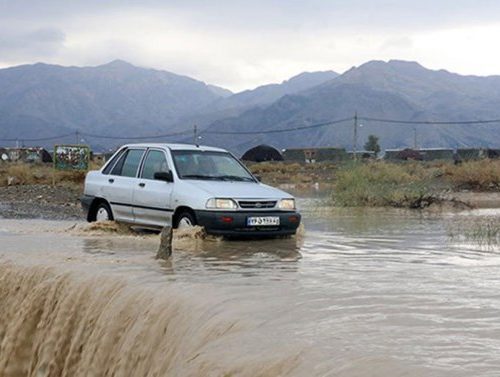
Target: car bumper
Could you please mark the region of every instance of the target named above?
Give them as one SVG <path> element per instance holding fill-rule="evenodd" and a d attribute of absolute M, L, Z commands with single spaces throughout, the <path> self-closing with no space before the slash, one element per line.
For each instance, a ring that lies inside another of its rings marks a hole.
<path fill-rule="evenodd" d="M 80 202 L 83 208 L 87 213 L 94 199 L 94 196 L 84 195 L 80 197 Z"/>
<path fill-rule="evenodd" d="M 301 215 L 295 212 L 271 211 L 273 212 L 255 211 L 242 212 L 238 211 L 200 211 L 195 211 L 197 223 L 205 228 L 208 234 L 225 236 L 230 237 L 246 237 L 285 236 L 295 234 L 301 220 Z M 247 226 L 247 218 L 254 216 L 278 216 L 280 219 L 280 226 Z"/>

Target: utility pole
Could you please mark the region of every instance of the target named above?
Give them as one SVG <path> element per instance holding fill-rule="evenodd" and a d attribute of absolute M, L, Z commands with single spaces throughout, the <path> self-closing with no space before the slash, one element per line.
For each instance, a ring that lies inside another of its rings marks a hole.
<path fill-rule="evenodd" d="M 357 113 L 356 111 L 354 116 L 353 133 L 353 159 L 356 160 L 357 160 L 357 137 L 358 119 Z"/>
<path fill-rule="evenodd" d="M 79 132 L 78 129 L 75 133 L 75 144 L 77 144 L 78 146 L 79 142 Z"/>

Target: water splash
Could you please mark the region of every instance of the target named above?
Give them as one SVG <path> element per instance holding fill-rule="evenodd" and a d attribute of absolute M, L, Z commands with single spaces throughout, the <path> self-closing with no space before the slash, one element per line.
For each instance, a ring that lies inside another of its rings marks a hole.
<path fill-rule="evenodd" d="M 265 357 L 258 364 L 244 353 L 235 357 L 223 358 L 224 350 L 234 349 L 243 328 L 238 322 L 219 318 L 206 302 L 197 303 L 187 302 L 179 295 L 167 289 L 163 292 L 151 292 L 146 289 L 137 289 L 115 279 L 92 276 L 76 276 L 72 273 L 58 273 L 49 268 L 2 265 L 0 271 L 0 377 L 95 376 L 266 376 L 286 375 L 294 369 L 298 355 L 290 355 L 283 358 Z"/>

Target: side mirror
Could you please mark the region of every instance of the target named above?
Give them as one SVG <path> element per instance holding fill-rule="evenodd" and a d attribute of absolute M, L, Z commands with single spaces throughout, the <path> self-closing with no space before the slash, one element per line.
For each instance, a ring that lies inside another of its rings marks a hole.
<path fill-rule="evenodd" d="M 169 172 L 155 172 L 154 174 L 154 178 L 155 180 L 159 180 L 167 182 L 173 182 L 173 175 L 171 170 L 167 171 Z"/>
<path fill-rule="evenodd" d="M 254 176 L 257 180 L 257 181 L 261 182 L 262 181 L 262 177 L 259 175 L 254 175 Z"/>

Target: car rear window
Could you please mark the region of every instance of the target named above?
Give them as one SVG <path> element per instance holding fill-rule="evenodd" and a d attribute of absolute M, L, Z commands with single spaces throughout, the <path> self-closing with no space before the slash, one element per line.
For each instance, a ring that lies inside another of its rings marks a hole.
<path fill-rule="evenodd" d="M 124 154 L 125 150 L 126 149 L 124 149 L 120 151 L 120 152 L 113 156 L 113 157 L 109 162 L 102 172 L 104 174 L 110 174 L 111 170 L 113 167 L 116 161 Z"/>
<path fill-rule="evenodd" d="M 144 153 L 144 149 L 130 149 L 122 156 L 120 158 L 113 169 L 111 174 L 115 175 L 119 175 L 127 177 L 136 177 L 138 168 L 141 160 Z"/>

